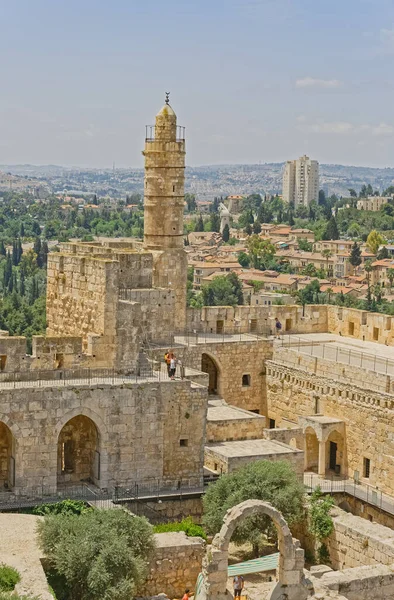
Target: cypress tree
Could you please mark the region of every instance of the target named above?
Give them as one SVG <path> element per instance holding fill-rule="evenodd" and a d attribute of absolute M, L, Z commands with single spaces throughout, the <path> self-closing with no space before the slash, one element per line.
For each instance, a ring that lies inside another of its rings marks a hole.
<path fill-rule="evenodd" d="M 7 255 L 7 253 L 4 242 L 2 239 L 0 242 L 0 255 L 4 256 L 5 258 Z"/>
<path fill-rule="evenodd" d="M 13 240 L 12 251 L 12 264 L 15 266 L 19 265 L 18 264 L 18 250 L 17 241 L 15 240 Z"/>
<path fill-rule="evenodd" d="M 22 243 L 20 238 L 18 238 L 18 243 L 17 247 L 18 255 L 18 266 L 20 262 L 22 257 L 23 251 Z"/>
<path fill-rule="evenodd" d="M 354 267 L 356 267 L 360 265 L 362 261 L 361 254 L 361 250 L 357 242 L 354 242 L 353 246 L 352 246 L 350 255 L 349 260 L 350 264 Z"/>
<path fill-rule="evenodd" d="M 228 224 L 226 224 L 223 230 L 222 237 L 222 238 L 224 242 L 228 242 L 230 237 L 230 233 Z"/>

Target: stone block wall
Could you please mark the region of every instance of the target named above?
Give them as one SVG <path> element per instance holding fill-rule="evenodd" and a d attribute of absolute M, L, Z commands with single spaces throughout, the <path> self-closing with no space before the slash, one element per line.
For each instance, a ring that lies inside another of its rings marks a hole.
<path fill-rule="evenodd" d="M 315 415 L 317 398 L 319 403 L 319 412 L 327 416 L 343 419 L 345 426 L 344 455 L 342 461 L 345 475 L 352 478 L 357 470 L 362 481 L 364 457 L 370 459 L 370 477 L 364 481 L 390 495 L 394 495 L 394 399 L 392 395 L 368 389 L 368 384 L 359 385 L 358 380 L 350 378 L 351 369 L 347 370 L 349 377 L 347 383 L 330 378 L 316 375 L 312 372 L 272 361 L 267 361 L 267 400 L 268 416 L 276 421 L 278 427 L 284 422 L 298 423 L 298 416 Z M 369 434 L 365 435 L 367 425 Z"/>
<path fill-rule="evenodd" d="M 328 332 L 367 341 L 372 341 L 388 345 L 394 345 L 394 317 L 378 313 L 373 313 L 349 308 L 333 306 L 328 306 Z"/>
<path fill-rule="evenodd" d="M 207 403 L 206 388 L 194 385 L 188 380 L 182 381 L 144 382 L 116 385 L 73 385 L 38 388 L 27 383 L 25 389 L 0 389 L 0 417 L 12 435 L 12 455 L 15 461 L 15 491 L 20 492 L 28 490 L 54 490 L 65 478 L 59 478 L 60 456 L 59 444 L 68 440 L 60 438 L 64 426 L 75 417 L 86 417 L 97 432 L 95 447 L 91 447 L 90 457 L 84 455 L 84 479 L 89 469 L 91 477 L 101 488 L 158 482 L 161 486 L 167 482 L 176 488 L 179 481 L 183 485 L 200 485 L 202 481 L 203 457 Z M 77 442 L 84 437 L 80 435 L 73 438 L 72 450 L 74 457 L 82 456 L 85 446 Z M 100 463 L 99 477 L 94 474 Z"/>
<path fill-rule="evenodd" d="M 319 582 L 328 588 L 328 589 L 338 593 L 348 600 L 369 600 L 373 598 L 375 600 L 391 600 L 394 596 L 394 570 L 393 566 L 376 565 L 370 566 L 357 567 L 341 571 L 324 573 Z"/>
<path fill-rule="evenodd" d="M 247 413 L 245 413 L 245 418 L 241 419 L 227 420 L 208 420 L 207 425 L 207 442 L 210 443 L 225 441 L 260 439 L 264 437 L 265 425 L 265 417 L 256 418 L 255 416 L 248 418 Z"/>
<path fill-rule="evenodd" d="M 265 361 L 272 356 L 272 343 L 267 340 L 255 340 L 251 341 L 237 341 L 221 343 L 208 343 L 189 346 L 178 352 L 184 364 L 201 371 L 203 355 L 208 355 L 214 362 L 217 368 L 218 376 L 218 394 L 229 404 L 248 410 L 258 410 L 261 415 L 266 415 L 265 383 Z M 249 385 L 243 385 L 243 375 L 250 375 Z"/>
<path fill-rule="evenodd" d="M 139 596 L 151 596 L 162 593 L 166 594 L 170 598 L 181 598 L 186 589 L 194 590 L 197 579 L 202 567 L 202 561 L 205 550 L 205 543 L 202 538 L 192 537 L 187 537 L 184 532 L 155 534 L 156 546 L 155 554 L 149 566 L 149 576 L 142 589 L 137 591 Z"/>
<path fill-rule="evenodd" d="M 187 309 L 187 330 L 210 333 L 216 333 L 218 322 L 221 322 L 224 333 L 233 334 L 246 333 L 250 332 L 264 335 L 275 332 L 275 317 L 278 317 L 282 324 L 284 333 L 319 333 L 328 331 L 327 306 L 323 305 L 302 307 L 293 305 L 271 307 L 260 306 L 212 307 L 205 307 L 201 309 Z"/>
<path fill-rule="evenodd" d="M 252 462 L 260 460 L 266 460 L 270 462 L 275 461 L 286 461 L 290 463 L 296 473 L 300 476 L 302 476 L 304 468 L 304 455 L 302 451 L 286 452 L 282 454 L 278 452 L 271 454 L 266 454 L 262 456 L 226 456 L 220 452 L 216 452 L 214 447 L 205 446 L 205 452 L 204 465 L 209 469 L 218 473 L 230 473 Z"/>
<path fill-rule="evenodd" d="M 177 318 L 175 295 L 174 291 L 170 289 L 154 288 L 149 289 L 137 289 L 127 290 L 126 298 L 127 302 L 139 303 L 139 325 L 141 330 L 141 334 L 145 339 L 156 342 L 169 343 L 175 331 Z M 122 330 L 119 326 L 118 331 Z"/>
<path fill-rule="evenodd" d="M 334 531 L 326 541 L 330 554 L 331 563 L 334 569 L 343 569 L 380 564 L 390 566 L 394 564 L 394 531 L 388 528 L 345 512 L 338 508 L 334 508 L 333 515 Z"/>

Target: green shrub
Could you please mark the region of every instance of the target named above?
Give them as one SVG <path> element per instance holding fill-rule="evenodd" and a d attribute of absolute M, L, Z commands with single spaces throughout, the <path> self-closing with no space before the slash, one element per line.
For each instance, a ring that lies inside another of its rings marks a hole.
<path fill-rule="evenodd" d="M 163 524 L 157 525 L 153 528 L 155 533 L 178 532 L 184 531 L 188 537 L 200 537 L 206 540 L 206 535 L 204 529 L 200 526 L 194 523 L 191 517 L 188 517 L 179 522 L 174 522 Z"/>
<path fill-rule="evenodd" d="M 20 575 L 18 571 L 12 567 L 4 564 L 0 564 L 0 591 L 12 591 L 20 580 Z"/>
<path fill-rule="evenodd" d="M 132 516 L 123 510 L 97 510 L 84 511 L 80 515 L 70 514 L 47 514 L 44 520 L 38 523 L 38 533 L 40 546 L 49 560 L 50 566 L 65 583 L 63 590 L 68 600 L 129 600 L 134 596 L 147 575 L 147 565 L 154 548 L 153 528 L 145 518 Z M 54 581 L 50 580 L 52 586 L 60 600 Z"/>
<path fill-rule="evenodd" d="M 69 500 L 59 501 L 61 502 L 38 505 L 32 509 L 33 514 L 43 516 L 51 514 L 72 514 L 79 515 L 84 512 L 92 510 L 84 501 L 73 500 L 67 499 Z"/>

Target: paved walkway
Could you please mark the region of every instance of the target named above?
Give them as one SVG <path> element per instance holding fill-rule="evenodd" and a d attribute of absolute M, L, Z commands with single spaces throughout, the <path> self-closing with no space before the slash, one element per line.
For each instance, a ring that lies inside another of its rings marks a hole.
<path fill-rule="evenodd" d="M 1 533 L 0 556 L 0 563 L 4 563 L 17 569 L 21 576 L 21 581 L 16 587 L 16 591 L 21 594 L 28 594 L 29 596 L 37 596 L 44 600 L 53 600 L 53 596 L 50 594 L 46 577 L 41 564 L 42 553 L 38 547 L 37 541 L 36 530 L 37 523 L 40 517 L 32 515 L 0 513 L 0 529 Z"/>
<path fill-rule="evenodd" d="M 331 361 L 358 367 L 378 373 L 386 374 L 394 376 L 394 347 L 387 346 L 372 342 L 368 342 L 351 338 L 346 338 L 332 334 L 306 334 L 302 335 L 286 335 L 279 341 L 274 344 L 278 348 L 282 345 L 290 348 L 300 353 L 325 359 Z"/>

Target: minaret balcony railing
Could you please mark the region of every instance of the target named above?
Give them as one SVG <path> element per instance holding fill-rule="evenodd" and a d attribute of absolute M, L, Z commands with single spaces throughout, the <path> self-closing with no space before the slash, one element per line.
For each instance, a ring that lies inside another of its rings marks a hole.
<path fill-rule="evenodd" d="M 168 131 L 168 140 L 166 140 L 166 136 L 164 135 L 164 131 L 162 127 L 156 127 L 156 125 L 146 125 L 146 131 L 145 142 L 152 142 L 156 140 L 165 141 L 175 141 L 172 139 L 170 128 Z M 176 137 L 175 142 L 185 142 L 185 126 L 176 126 Z M 160 135 L 157 135 L 156 128 Z"/>

